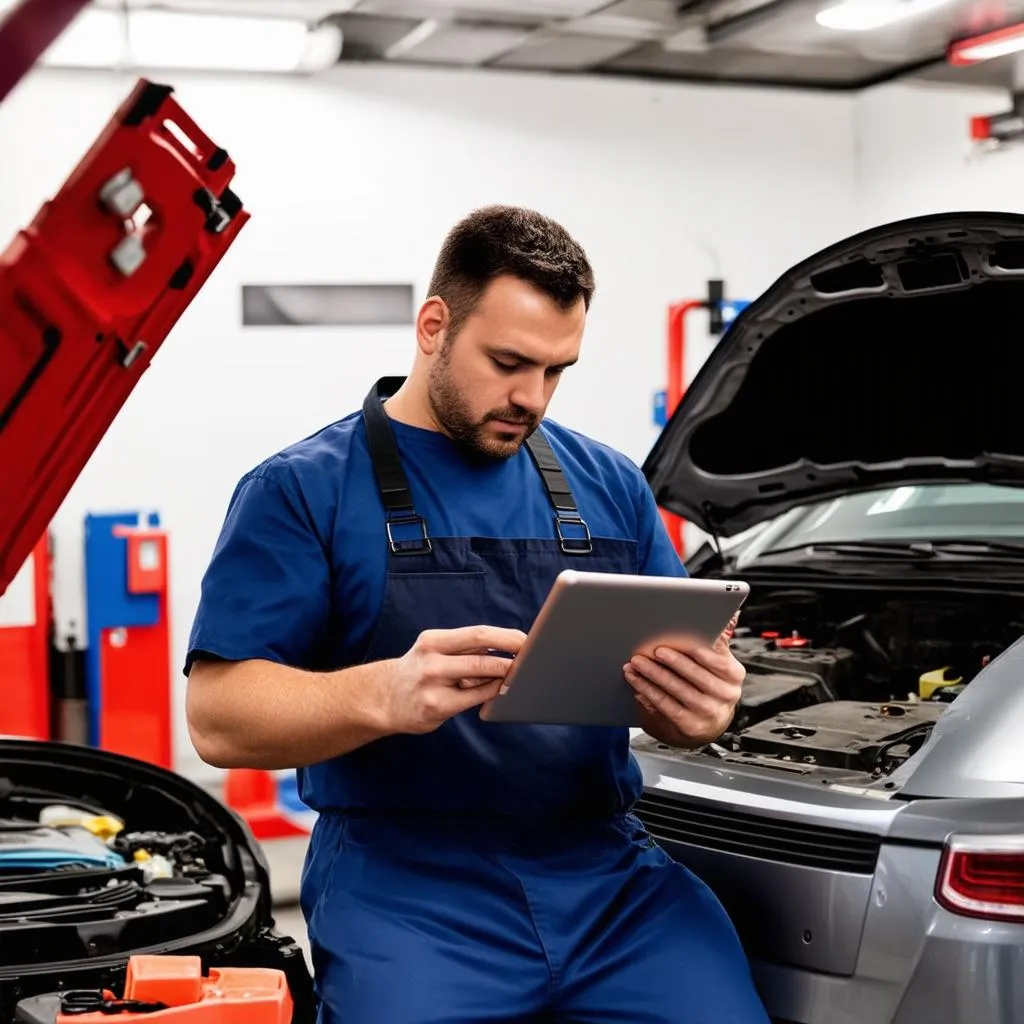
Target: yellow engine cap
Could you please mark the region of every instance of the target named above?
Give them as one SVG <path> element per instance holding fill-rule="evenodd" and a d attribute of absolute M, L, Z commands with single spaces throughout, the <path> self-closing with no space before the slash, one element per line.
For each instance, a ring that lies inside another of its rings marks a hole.
<path fill-rule="evenodd" d="M 919 694 L 922 699 L 927 700 L 932 696 L 935 690 L 944 686 L 955 685 L 962 682 L 962 676 L 951 677 L 946 674 L 951 671 L 950 665 L 921 674 L 919 681 Z"/>

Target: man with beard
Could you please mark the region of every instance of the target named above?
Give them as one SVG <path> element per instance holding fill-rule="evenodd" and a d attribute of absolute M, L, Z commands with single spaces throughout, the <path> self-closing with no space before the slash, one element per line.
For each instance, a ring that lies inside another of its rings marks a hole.
<path fill-rule="evenodd" d="M 569 567 L 601 572 L 685 575 L 642 474 L 626 457 L 543 417 L 560 378 L 577 360 L 595 282 L 585 253 L 560 225 L 534 211 L 494 206 L 473 213 L 453 228 L 442 247 L 416 326 L 416 356 L 408 378 L 378 380 L 356 412 L 263 462 L 238 483 L 204 583 L 187 655 L 189 728 L 200 757 L 217 767 L 297 768 L 301 798 L 319 813 L 304 868 L 301 901 L 309 929 L 322 1024 L 450 1024 L 527 1021 L 767 1024 L 742 951 L 723 909 L 700 881 L 657 848 L 630 810 L 643 789 L 626 729 L 525 726 L 481 722 L 477 709 L 498 694 L 509 661 L 494 652 L 516 653 L 559 571 Z M 656 660 L 637 657 L 623 670 L 643 710 L 645 730 L 670 743 L 690 747 L 716 739 L 731 719 L 744 674 L 723 637 L 711 648 L 655 651 Z"/>

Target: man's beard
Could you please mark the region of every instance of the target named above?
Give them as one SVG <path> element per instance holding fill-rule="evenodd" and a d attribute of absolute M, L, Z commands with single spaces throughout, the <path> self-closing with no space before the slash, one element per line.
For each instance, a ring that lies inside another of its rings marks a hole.
<path fill-rule="evenodd" d="M 435 419 L 444 432 L 461 446 L 473 452 L 493 458 L 507 458 L 517 453 L 527 438 L 538 428 L 538 418 L 519 407 L 511 406 L 487 413 L 482 419 L 474 418 L 468 402 L 453 380 L 448 354 L 443 351 L 429 373 L 428 396 Z M 525 424 L 525 432 L 497 433 L 485 433 L 486 424 L 496 420 Z"/>

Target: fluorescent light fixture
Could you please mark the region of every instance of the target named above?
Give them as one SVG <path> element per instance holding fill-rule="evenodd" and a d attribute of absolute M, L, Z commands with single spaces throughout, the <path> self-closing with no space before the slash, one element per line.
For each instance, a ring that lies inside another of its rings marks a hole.
<path fill-rule="evenodd" d="M 869 31 L 888 26 L 950 4 L 953 0 L 842 0 L 842 2 L 823 8 L 816 16 L 817 23 L 825 28 L 841 31 Z"/>
<path fill-rule="evenodd" d="M 303 20 L 208 14 L 155 9 L 116 11 L 91 8 L 84 11 L 44 54 L 40 63 L 53 67 L 92 68 L 122 68 L 126 66 L 143 68 L 273 72 L 319 71 L 335 63 L 340 55 L 342 40 L 339 27 L 327 24 L 311 29 Z"/>
<path fill-rule="evenodd" d="M 948 63 L 957 66 L 968 66 L 988 60 L 1024 51 L 1024 22 L 1015 25 L 951 43 L 947 55 Z"/>

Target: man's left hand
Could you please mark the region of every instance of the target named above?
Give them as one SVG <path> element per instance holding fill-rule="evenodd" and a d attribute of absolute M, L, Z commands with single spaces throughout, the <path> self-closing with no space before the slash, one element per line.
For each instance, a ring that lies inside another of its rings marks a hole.
<path fill-rule="evenodd" d="M 730 724 L 740 697 L 745 670 L 730 651 L 729 642 L 737 624 L 735 617 L 713 646 L 696 646 L 682 651 L 659 646 L 654 652 L 654 659 L 636 654 L 624 668 L 625 678 L 636 692 L 636 698 L 641 707 L 641 726 L 650 736 L 672 745 L 689 748 L 701 746 L 717 739 Z"/>

